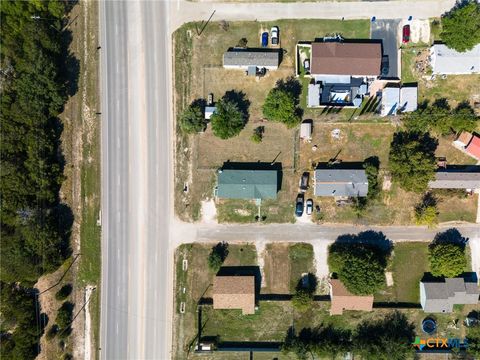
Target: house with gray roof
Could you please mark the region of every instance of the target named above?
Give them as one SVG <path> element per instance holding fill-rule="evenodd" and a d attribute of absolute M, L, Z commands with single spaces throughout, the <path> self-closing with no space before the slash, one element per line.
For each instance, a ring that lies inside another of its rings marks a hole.
<path fill-rule="evenodd" d="M 217 198 L 232 199 L 274 199 L 277 197 L 278 187 L 278 170 L 255 170 L 233 169 L 222 169 L 218 171 L 217 178 L 217 183 L 216 194 Z"/>
<path fill-rule="evenodd" d="M 428 185 L 433 189 L 462 189 L 469 190 L 480 189 L 480 172 L 457 171 L 449 170 L 442 170 L 436 172 L 435 176 L 435 180 L 430 181 Z"/>
<path fill-rule="evenodd" d="M 241 69 L 246 71 L 255 67 L 258 68 L 264 68 L 270 70 L 278 69 L 280 62 L 280 53 L 278 50 L 268 49 L 255 49 L 233 48 L 223 54 L 223 67 L 227 69 Z"/>
<path fill-rule="evenodd" d="M 420 281 L 420 300 L 422 308 L 425 312 L 436 313 L 449 313 L 453 311 L 453 306 L 457 304 L 477 304 L 479 297 L 479 289 L 476 281 L 467 281 L 463 278 L 445 278 L 445 279 L 433 281 Z"/>
<path fill-rule="evenodd" d="M 480 44 L 477 45 L 470 50 L 465 52 L 459 52 L 450 48 L 443 44 L 434 44 L 430 50 L 430 61 L 433 73 L 434 74 L 446 75 L 469 74 L 480 73 Z"/>
<path fill-rule="evenodd" d="M 331 169 L 328 168 L 324 169 L 316 169 L 314 173 L 314 196 L 347 197 L 363 197 L 367 196 L 368 190 L 368 180 L 364 169 Z"/>

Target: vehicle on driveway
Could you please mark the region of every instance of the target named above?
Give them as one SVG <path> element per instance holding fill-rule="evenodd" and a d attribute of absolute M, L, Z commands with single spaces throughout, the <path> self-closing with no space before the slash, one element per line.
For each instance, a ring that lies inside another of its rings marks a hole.
<path fill-rule="evenodd" d="M 304 207 L 304 198 L 303 194 L 298 194 L 296 201 L 295 214 L 297 217 L 301 217 L 303 215 Z"/>
<path fill-rule="evenodd" d="M 312 199 L 308 199 L 306 202 L 306 206 L 305 209 L 306 215 L 311 215 L 313 211 L 313 201 Z"/>
<path fill-rule="evenodd" d="M 267 47 L 268 45 L 268 32 L 263 32 L 262 35 L 261 39 L 261 43 L 262 47 Z"/>
<path fill-rule="evenodd" d="M 279 43 L 279 28 L 276 26 L 275 26 L 271 28 L 271 44 L 274 45 L 278 45 Z"/>
<path fill-rule="evenodd" d="M 403 26 L 402 35 L 402 42 L 404 43 L 408 43 L 410 40 L 410 24 L 409 26 L 408 24 Z"/>
<path fill-rule="evenodd" d="M 309 174 L 308 172 L 304 172 L 301 177 L 299 183 L 299 188 L 300 192 L 304 193 L 308 188 L 309 178 Z"/>
<path fill-rule="evenodd" d="M 310 72 L 310 61 L 309 59 L 305 59 L 303 64 L 304 66 L 305 73 L 306 72 Z"/>

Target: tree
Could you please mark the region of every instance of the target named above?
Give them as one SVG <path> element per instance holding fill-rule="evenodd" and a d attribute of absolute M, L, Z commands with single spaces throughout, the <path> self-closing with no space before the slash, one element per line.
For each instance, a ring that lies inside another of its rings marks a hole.
<path fill-rule="evenodd" d="M 455 243 L 433 243 L 429 249 L 429 259 L 431 272 L 433 276 L 451 277 L 455 277 L 463 273 L 467 264 L 465 256 L 465 250 L 463 245 Z"/>
<path fill-rule="evenodd" d="M 391 360 L 403 360 L 413 357 L 414 353 L 414 349 L 411 344 L 413 342 L 415 333 L 414 331 L 415 327 L 404 314 L 397 311 L 393 311 L 382 318 L 378 319 L 364 321 L 358 325 L 356 333 L 354 337 L 354 353 L 358 354 L 363 358 L 368 359 Z"/>
<path fill-rule="evenodd" d="M 397 132 L 394 135 L 389 154 L 389 165 L 392 176 L 405 191 L 423 192 L 427 189 L 429 181 L 434 179 L 436 167 L 435 150 L 437 146 L 437 141 L 429 136 L 427 133 L 423 134 L 408 132 Z"/>
<path fill-rule="evenodd" d="M 238 135 L 244 127 L 246 122 L 245 116 L 236 103 L 223 97 L 216 105 L 216 112 L 210 118 L 214 135 L 222 139 L 227 139 Z"/>
<path fill-rule="evenodd" d="M 291 128 L 294 127 L 300 123 L 301 119 L 296 112 L 296 107 L 294 99 L 292 95 L 286 91 L 281 89 L 273 88 L 269 93 L 262 108 L 264 117 L 271 121 L 280 122 L 284 123 L 287 127 Z"/>
<path fill-rule="evenodd" d="M 468 343 L 467 353 L 471 355 L 479 357 L 480 355 L 480 325 L 476 325 L 468 328 L 466 336 Z"/>
<path fill-rule="evenodd" d="M 423 198 L 420 204 L 415 207 L 415 220 L 417 225 L 426 225 L 431 227 L 438 223 L 438 218 L 437 201 L 435 197 L 430 193 L 426 193 Z"/>
<path fill-rule="evenodd" d="M 218 272 L 229 253 L 228 248 L 228 244 L 225 242 L 220 242 L 213 247 L 212 248 L 208 258 L 208 264 L 210 269 L 214 272 Z"/>
<path fill-rule="evenodd" d="M 58 292 L 55 295 L 56 300 L 61 301 L 65 300 L 71 293 L 73 288 L 71 284 L 67 284 L 63 286 L 62 286 Z"/>
<path fill-rule="evenodd" d="M 369 295 L 374 293 L 383 287 L 385 283 L 385 272 L 386 261 L 385 256 L 381 250 L 371 245 L 359 243 L 348 243 L 336 242 L 329 247 L 328 263 L 331 272 L 335 273 L 349 291 L 358 295 Z"/>
<path fill-rule="evenodd" d="M 478 117 L 468 102 L 461 102 L 455 109 L 451 109 L 447 99 L 437 99 L 432 105 L 431 105 L 414 112 L 407 114 L 404 119 L 404 123 L 407 129 L 411 132 L 418 132 L 422 133 L 429 132 L 433 132 L 444 136 L 452 134 L 457 134 L 463 131 L 474 131 L 478 123 Z"/>
<path fill-rule="evenodd" d="M 204 131 L 207 123 L 205 119 L 204 113 L 200 104 L 194 102 L 185 109 L 181 115 L 179 124 L 182 131 L 186 133 L 196 133 Z"/>
<path fill-rule="evenodd" d="M 74 304 L 70 302 L 67 301 L 62 304 L 57 313 L 56 321 L 60 329 L 62 330 L 68 327 L 72 321 Z"/>
<path fill-rule="evenodd" d="M 474 0 L 467 0 L 460 3 L 449 12 L 442 17 L 442 31 L 440 35 L 441 39 L 447 46 L 460 52 L 464 52 L 472 49 L 476 44 L 480 43 L 480 5 Z"/>
<path fill-rule="evenodd" d="M 262 139 L 263 139 L 264 127 L 262 126 L 255 128 L 251 137 L 251 140 L 255 143 L 261 143 Z"/>

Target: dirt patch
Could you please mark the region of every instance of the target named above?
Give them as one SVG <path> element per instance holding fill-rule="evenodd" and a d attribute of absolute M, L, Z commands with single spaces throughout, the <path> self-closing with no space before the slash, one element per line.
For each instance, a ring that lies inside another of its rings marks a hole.
<path fill-rule="evenodd" d="M 276 294 L 286 294 L 290 293 L 289 285 L 290 283 L 290 262 L 288 254 L 289 247 L 288 243 L 267 244 L 265 248 L 264 259 L 265 287 L 262 288 L 262 292 Z"/>
<path fill-rule="evenodd" d="M 429 20 L 413 20 L 401 22 L 399 32 L 397 33 L 402 34 L 402 27 L 407 24 L 410 25 L 410 42 L 415 43 L 420 43 L 429 44 L 430 40 L 430 24 Z"/>

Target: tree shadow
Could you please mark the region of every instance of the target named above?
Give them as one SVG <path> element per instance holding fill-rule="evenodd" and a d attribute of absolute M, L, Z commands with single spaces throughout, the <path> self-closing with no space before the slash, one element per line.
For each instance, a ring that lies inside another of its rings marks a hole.
<path fill-rule="evenodd" d="M 65 94 L 70 97 L 74 95 L 78 92 L 78 87 L 80 71 L 80 62 L 78 58 L 70 51 L 69 47 L 72 42 L 73 38 L 73 34 L 69 29 L 65 29 L 61 34 L 61 48 L 63 60 L 61 64 L 60 71 L 60 75 L 65 87 Z"/>
<path fill-rule="evenodd" d="M 356 234 L 350 234 L 340 235 L 332 246 L 336 244 L 343 245 L 363 245 L 367 247 L 380 250 L 382 256 L 385 262 L 390 255 L 393 248 L 393 242 L 386 237 L 383 233 L 371 230 L 367 230 Z"/>
<path fill-rule="evenodd" d="M 403 145 L 414 142 L 418 143 L 419 150 L 427 154 L 432 154 L 433 157 L 438 144 L 438 140 L 432 137 L 431 137 L 429 133 L 425 133 L 406 131 L 395 132 L 394 134 L 391 147 L 401 146 L 405 146 Z"/>
<path fill-rule="evenodd" d="M 215 253 L 218 254 L 222 262 L 224 262 L 227 257 L 229 253 L 228 246 L 229 246 L 228 243 L 224 242 L 220 242 L 211 248 L 211 253 Z"/>
<path fill-rule="evenodd" d="M 451 109 L 448 99 L 444 98 L 438 98 L 440 99 L 436 99 L 432 104 L 432 107 L 443 110 L 448 111 L 452 110 Z"/>
<path fill-rule="evenodd" d="M 316 292 L 318 284 L 318 280 L 316 276 L 312 273 L 308 273 L 300 278 L 295 288 L 296 290 L 297 291 L 304 290 L 308 292 L 309 294 L 313 294 Z"/>
<path fill-rule="evenodd" d="M 249 118 L 249 108 L 251 103 L 246 96 L 246 95 L 243 91 L 239 91 L 233 89 L 226 92 L 223 97 L 224 100 L 229 101 L 235 103 L 240 111 L 242 112 L 245 122 L 247 122 Z"/>
<path fill-rule="evenodd" d="M 434 246 L 440 244 L 456 244 L 460 246 L 464 249 L 469 239 L 465 237 L 460 233 L 458 229 L 454 228 L 451 228 L 447 230 L 436 234 L 436 235 L 430 246 Z"/>
<path fill-rule="evenodd" d="M 74 218 L 73 212 L 69 206 L 63 203 L 59 203 L 53 211 L 53 215 L 57 222 L 57 227 L 60 236 L 62 240 L 60 244 L 59 250 L 62 255 L 63 259 L 65 259 L 72 255 L 72 250 L 69 241 L 70 239 Z"/>
<path fill-rule="evenodd" d="M 276 83 L 276 88 L 283 90 L 289 93 L 293 96 L 295 101 L 295 105 L 298 105 L 300 101 L 300 96 L 302 92 L 302 86 L 300 82 L 295 78 L 292 76 L 285 79 L 279 79 Z"/>

